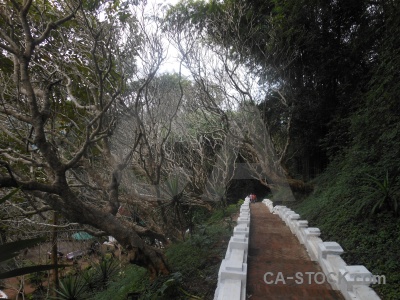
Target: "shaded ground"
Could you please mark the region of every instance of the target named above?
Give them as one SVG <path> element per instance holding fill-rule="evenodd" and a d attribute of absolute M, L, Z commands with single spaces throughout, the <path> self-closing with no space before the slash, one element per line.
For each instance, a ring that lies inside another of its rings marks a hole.
<path fill-rule="evenodd" d="M 152 295 L 166 288 L 175 293 L 173 297 L 166 296 L 166 299 L 188 299 L 191 295 L 199 297 L 204 300 L 213 299 L 217 281 L 219 266 L 224 257 L 229 239 L 232 234 L 232 229 L 238 216 L 238 206 L 232 205 L 224 211 L 216 211 L 205 224 L 197 226 L 194 232 L 186 241 L 173 244 L 166 248 L 166 255 L 174 273 L 165 278 L 159 278 L 154 282 L 147 282 L 148 278 L 145 272 L 139 271 L 135 268 L 126 268 L 127 272 L 122 271 L 106 289 L 94 295 L 93 299 L 100 300 L 118 299 L 125 300 L 128 293 L 137 293 L 143 296 Z M 32 249 L 26 254 L 25 259 L 38 263 L 50 263 L 47 253 L 51 249 L 51 244 L 44 244 L 39 247 Z M 59 248 L 64 254 L 79 249 L 86 249 L 89 245 L 74 241 L 75 242 L 59 242 Z M 20 283 L 14 278 L 7 283 L 14 287 L 6 290 L 11 299 L 15 299 L 16 291 Z M 78 268 L 84 268 L 85 265 L 97 260 L 97 255 L 90 255 L 79 260 Z M 34 290 L 27 281 L 25 291 L 29 298 Z M 175 272 L 183 274 L 181 280 L 172 280 L 176 274 Z M 72 263 L 61 259 L 60 263 Z M 32 299 L 44 299 L 44 297 Z M 43 282 L 46 287 L 47 282 Z"/>
<path fill-rule="evenodd" d="M 20 278 L 12 278 L 5 280 L 5 287 L 3 290 L 10 299 L 16 299 L 19 290 L 24 290 L 25 295 L 32 294 L 38 286 L 31 282 L 32 275 L 25 275 L 23 283 Z M 28 249 L 24 254 L 21 254 L 20 259 L 24 261 L 26 265 L 50 264 L 51 260 L 48 254 L 52 247 L 51 243 L 44 243 L 36 247 Z M 58 250 L 62 252 L 65 256 L 59 258 L 59 264 L 68 264 L 72 265 L 73 261 L 68 261 L 65 257 L 67 253 L 81 249 L 85 250 L 90 247 L 90 241 L 76 241 L 73 240 L 69 241 L 58 241 Z M 81 269 L 91 261 L 96 260 L 96 256 L 86 255 L 76 261 L 78 263 L 74 266 Z M 42 284 L 45 288 L 48 284 L 48 279 L 46 275 Z M 60 270 L 60 275 L 62 275 L 68 270 Z M 21 295 L 18 299 L 22 299 Z"/>
<path fill-rule="evenodd" d="M 321 299 L 328 300 L 343 299 L 342 295 L 336 291 L 334 291 L 328 283 L 323 281 L 319 275 L 314 281 L 314 275 L 309 275 L 305 272 L 312 272 L 315 274 L 322 271 L 318 264 L 311 261 L 305 249 L 299 242 L 297 238 L 277 215 L 271 214 L 266 206 L 262 203 L 251 204 L 251 221 L 250 238 L 248 262 L 247 291 L 248 297 L 252 300 L 276 299 L 289 300 L 303 300 Z M 302 276 L 303 281 L 301 284 L 300 275 Z"/>

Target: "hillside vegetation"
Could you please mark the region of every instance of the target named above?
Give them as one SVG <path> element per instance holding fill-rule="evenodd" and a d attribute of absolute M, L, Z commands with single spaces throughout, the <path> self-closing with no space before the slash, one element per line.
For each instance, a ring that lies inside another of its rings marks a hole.
<path fill-rule="evenodd" d="M 268 94 L 258 107 L 263 117 L 265 126 L 289 181 L 296 177 L 314 188 L 310 194 L 307 189 L 295 191 L 298 201 L 290 203 L 311 225 L 321 227 L 324 240 L 333 240 L 339 242 L 345 250 L 343 257 L 349 264 L 364 264 L 373 274 L 386 276 L 387 284 L 374 287 L 383 299 L 399 299 L 400 291 L 400 250 L 400 98 L 400 42 L 398 38 L 400 25 L 400 5 L 398 1 L 324 1 L 296 0 L 288 1 L 273 0 L 269 1 L 231 1 L 202 3 L 191 1 L 184 2 L 190 9 L 178 7 L 180 16 L 189 16 L 191 23 L 207 32 L 210 39 L 217 45 L 230 47 L 232 58 L 249 66 L 267 83 Z M 275 196 L 276 200 L 285 201 L 281 196 Z"/>
<path fill-rule="evenodd" d="M 289 203 L 314 225 L 320 227 L 326 240 L 335 240 L 345 248 L 344 257 L 349 264 L 365 264 L 374 274 L 387 276 L 387 284 L 374 287 L 384 299 L 398 299 L 400 294 L 399 256 L 400 182 L 400 0 L 340 0 L 229 0 L 219 1 L 183 0 L 172 6 L 166 3 L 149 7 L 145 1 L 69 0 L 62 1 L 14 0 L 0 3 L 0 245 L 7 247 L 15 242 L 40 237 L 52 243 L 52 264 L 57 265 L 57 241 L 81 230 L 103 239 L 111 236 L 122 246 L 128 261 L 136 266 L 127 269 L 125 274 L 144 274 L 154 280 L 154 284 L 144 284 L 133 290 L 142 294 L 172 293 L 175 300 L 186 295 L 210 297 L 215 279 L 217 237 L 227 233 L 213 227 L 199 211 L 215 212 L 251 192 L 260 197 L 272 191 L 276 201 L 288 201 L 294 192 L 297 201 Z M 18 253 L 13 250 L 2 265 L 3 271 L 19 271 L 20 262 L 8 260 Z M 166 244 L 175 242 L 164 254 L 158 247 L 160 242 Z M 55 266 L 50 286 L 60 283 Z M 93 272 L 109 267 L 110 262 L 102 261 Z M 196 230 L 188 240 L 184 235 L 188 229 Z M 174 67 L 170 67 L 169 57 L 176 58 Z"/>
<path fill-rule="evenodd" d="M 135 266 L 126 266 L 122 272 L 111 282 L 105 291 L 95 294 L 92 299 L 100 300 L 117 299 L 125 300 L 128 294 L 135 295 L 139 300 L 152 299 L 213 299 L 216 287 L 219 269 L 221 261 L 225 254 L 228 242 L 233 230 L 235 214 L 238 213 L 240 202 L 223 209 L 218 209 L 211 213 L 207 213 L 203 215 L 202 225 L 197 225 L 192 235 L 188 235 L 185 241 L 174 243 L 166 248 L 166 256 L 172 272 L 169 276 L 163 276 L 158 278 L 154 281 L 150 281 L 148 274 L 145 269 Z"/>
<path fill-rule="evenodd" d="M 399 299 L 400 291 L 400 234 L 400 106 L 399 96 L 400 92 L 399 75 L 400 60 L 399 49 L 399 40 L 392 35 L 387 35 L 381 49 L 381 58 L 372 71 L 371 78 L 366 87 L 367 91 L 360 96 L 355 109 L 348 117 L 337 120 L 347 124 L 347 144 L 337 146 L 343 148 L 332 159 L 326 171 L 313 181 L 316 187 L 314 193 L 295 207 L 299 213 L 321 229 L 325 240 L 338 241 L 346 251 L 343 257 L 348 264 L 364 264 L 373 274 L 386 276 L 387 284 L 374 287 L 383 299 Z M 387 27 L 398 33 L 399 23 L 398 19 L 388 20 Z"/>

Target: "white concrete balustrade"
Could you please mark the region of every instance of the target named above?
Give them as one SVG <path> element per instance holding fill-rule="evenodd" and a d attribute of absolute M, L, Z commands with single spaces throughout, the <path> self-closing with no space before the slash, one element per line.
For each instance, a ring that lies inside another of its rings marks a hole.
<path fill-rule="evenodd" d="M 290 209 L 284 206 L 279 205 L 274 207 L 272 201 L 265 198 L 262 202 L 266 205 L 271 212 L 278 215 L 284 221 L 291 231 L 305 247 L 309 255 L 312 260 L 318 262 L 327 279 L 334 290 L 339 290 L 346 300 L 376 300 L 381 298 L 368 286 L 372 283 L 381 280 L 385 280 L 380 276 L 374 276 L 363 266 L 348 266 L 340 256 L 344 252 L 341 246 L 335 242 L 323 242 L 319 237 L 321 233 L 318 228 L 309 228 L 307 220 L 300 220 L 300 216 Z"/>
<path fill-rule="evenodd" d="M 246 300 L 247 261 L 249 241 L 250 217 L 250 200 L 247 196 L 240 209 L 240 215 L 237 221 L 237 226 L 234 226 L 233 235 L 230 239 L 225 257 L 222 261 L 221 264 L 218 275 L 218 282 L 214 297 L 214 300 Z"/>
<path fill-rule="evenodd" d="M 312 260 L 318 262 L 332 288 L 340 291 L 346 300 L 375 300 L 380 299 L 376 293 L 369 287 L 370 283 L 383 279 L 373 275 L 363 266 L 348 266 L 340 256 L 344 251 L 338 243 L 334 242 L 323 242 L 319 237 L 321 233 L 318 228 L 308 227 L 308 221 L 300 219 L 300 215 L 285 206 L 280 205 L 274 207 L 272 201 L 264 198 L 263 203 L 267 206 L 271 213 L 278 214 L 292 232 L 305 247 L 309 255 Z M 240 209 L 240 215 L 228 245 L 226 254 L 221 264 L 219 271 L 217 288 L 215 292 L 214 300 L 242 300 L 246 299 L 247 258 L 248 253 L 250 221 L 250 199 L 247 197 Z"/>

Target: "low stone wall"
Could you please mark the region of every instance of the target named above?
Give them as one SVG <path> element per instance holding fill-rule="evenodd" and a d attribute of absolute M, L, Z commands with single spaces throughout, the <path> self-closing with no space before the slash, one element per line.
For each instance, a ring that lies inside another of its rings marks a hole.
<path fill-rule="evenodd" d="M 222 260 L 218 276 L 218 282 L 214 297 L 214 300 L 245 300 L 246 298 L 247 261 L 249 240 L 250 220 L 250 199 L 246 197 L 246 198 L 240 209 L 240 214 L 237 221 L 237 226 L 234 226 L 233 235 L 230 239 L 226 252 L 225 259 Z"/>
<path fill-rule="evenodd" d="M 278 205 L 274 207 L 272 201 L 265 198 L 262 202 L 268 207 L 271 213 L 278 214 L 280 217 L 297 237 L 301 244 L 305 246 L 309 255 L 312 260 L 318 262 L 324 273 L 327 280 L 331 285 L 334 290 L 339 290 L 346 300 L 375 300 L 380 299 L 376 293 L 368 286 L 371 284 L 385 279 L 371 274 L 363 265 L 348 266 L 340 256 L 344 252 L 341 246 L 335 242 L 323 242 L 319 237 L 321 231 L 317 228 L 308 227 L 308 221 L 300 219 L 300 215 L 285 206 Z"/>

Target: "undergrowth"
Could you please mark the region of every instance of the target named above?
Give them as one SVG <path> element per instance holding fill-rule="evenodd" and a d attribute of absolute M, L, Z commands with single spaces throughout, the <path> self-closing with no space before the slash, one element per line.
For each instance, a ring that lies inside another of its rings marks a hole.
<path fill-rule="evenodd" d="M 149 276 L 145 269 L 131 265 L 127 266 L 109 286 L 106 290 L 95 295 L 94 299 L 122 299 L 159 300 L 172 299 L 213 299 L 217 281 L 219 266 L 224 256 L 229 239 L 232 233 L 234 223 L 233 218 L 233 214 L 237 213 L 241 202 L 237 204 L 228 206 L 227 208 L 215 210 L 211 215 L 206 216 L 202 223 L 197 225 L 191 235 L 184 241 L 174 243 L 168 246 L 165 252 L 166 258 L 171 270 L 171 274 L 167 276 L 162 276 L 157 278 L 153 281 L 149 281 Z"/>
<path fill-rule="evenodd" d="M 291 207 L 305 219 L 309 220 L 309 226 L 314 226 L 321 229 L 321 238 L 325 241 L 337 241 L 345 251 L 342 257 L 348 265 L 365 265 L 370 272 L 375 275 L 384 275 L 387 283 L 373 286 L 374 290 L 384 299 L 400 299 L 400 239 L 400 219 L 393 203 L 399 199 L 398 189 L 399 183 L 396 178 L 392 175 L 391 190 L 387 190 L 388 184 L 380 191 L 379 182 L 386 183 L 391 179 L 389 173 L 376 166 L 363 163 L 361 156 L 348 156 L 343 160 L 332 166 L 314 182 L 316 189 L 314 193 L 304 200 L 292 203 Z M 374 176 L 374 181 L 364 180 Z"/>

